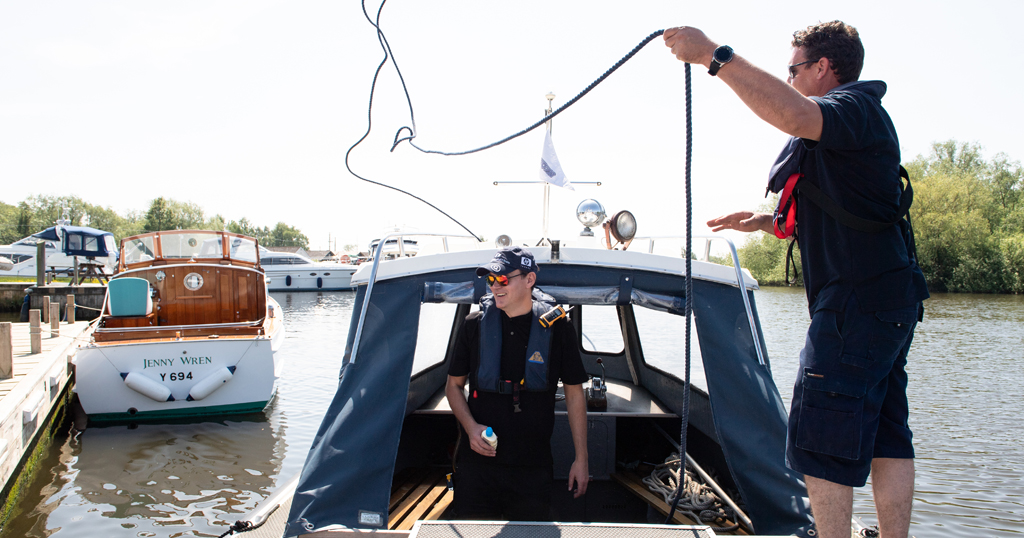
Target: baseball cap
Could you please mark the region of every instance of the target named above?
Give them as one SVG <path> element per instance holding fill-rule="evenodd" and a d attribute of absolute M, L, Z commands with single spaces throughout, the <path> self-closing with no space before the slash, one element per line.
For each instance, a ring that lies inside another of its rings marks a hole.
<path fill-rule="evenodd" d="M 533 254 L 528 250 L 519 246 L 508 246 L 497 251 L 491 261 L 477 268 L 476 273 L 479 277 L 492 273 L 496 275 L 506 275 L 516 270 L 520 270 L 525 274 L 531 272 L 539 272 L 539 268 L 536 263 Z"/>

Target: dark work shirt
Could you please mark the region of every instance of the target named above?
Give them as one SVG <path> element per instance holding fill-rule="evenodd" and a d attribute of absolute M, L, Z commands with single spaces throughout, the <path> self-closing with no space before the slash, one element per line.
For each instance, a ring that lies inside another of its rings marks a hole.
<path fill-rule="evenodd" d="M 550 439 L 553 431 L 555 398 L 559 378 L 566 385 L 582 384 L 589 379 L 582 363 L 575 333 L 571 325 L 563 318 L 552 325 L 553 332 L 548 360 L 548 390 L 541 392 L 520 391 L 520 413 L 514 413 L 512 395 L 480 391 L 476 385 L 475 374 L 479 366 L 480 356 L 479 332 L 481 313 L 477 312 L 468 316 L 460 331 L 448 373 L 454 377 L 469 376 L 469 408 L 475 420 L 480 424 L 491 427 L 498 438 L 497 457 L 491 458 L 480 455 L 470 449 L 467 440 L 460 446 L 458 458 L 462 461 L 511 465 L 552 465 Z M 532 313 L 510 318 L 501 311 L 502 329 L 501 378 L 516 381 L 523 379 L 525 373 L 527 347 L 532 320 Z"/>
<path fill-rule="evenodd" d="M 820 141 L 791 139 L 772 172 L 785 178 L 791 170 L 778 171 L 787 152 L 795 152 L 789 167 L 797 166 L 806 176 L 800 181 L 810 181 L 852 215 L 875 221 L 889 222 L 896 220 L 901 194 L 899 174 L 900 150 L 894 125 L 880 103 L 887 87 L 880 81 L 863 81 L 841 85 L 821 97 L 813 97 L 821 110 L 823 122 Z M 912 306 L 929 297 L 923 275 L 909 249 L 909 229 L 905 220 L 881 232 L 873 233 L 859 231 L 841 224 L 804 196 L 797 203 L 797 231 L 805 286 L 811 315 L 819 309 L 842 311 L 851 293 L 855 293 L 863 312 L 883 311 Z"/>

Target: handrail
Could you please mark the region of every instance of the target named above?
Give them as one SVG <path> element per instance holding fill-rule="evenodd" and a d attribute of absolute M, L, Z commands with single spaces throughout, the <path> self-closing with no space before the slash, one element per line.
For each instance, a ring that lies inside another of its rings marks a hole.
<path fill-rule="evenodd" d="M 749 326 L 757 354 L 759 365 L 765 366 L 766 364 L 760 344 L 752 309 L 748 298 L 736 247 L 733 241 L 727 237 L 715 235 L 695 235 L 691 238 L 706 240 L 703 261 L 709 261 L 710 253 L 710 245 L 713 240 L 724 240 L 728 245 L 731 252 L 737 279 L 737 284 L 740 290 L 747 316 Z M 680 236 L 635 237 L 635 240 L 649 240 L 649 246 L 648 253 L 653 253 L 655 239 L 685 239 Z"/>
<path fill-rule="evenodd" d="M 384 247 L 388 239 L 397 238 L 400 246 L 404 243 L 404 236 L 440 237 L 444 238 L 444 251 L 448 252 L 447 238 L 451 237 L 458 238 L 471 238 L 479 240 L 477 237 L 470 235 L 465 235 L 430 233 L 399 233 L 398 232 L 385 235 L 380 239 L 373 259 L 373 263 L 367 283 L 367 289 L 363 299 L 352 348 L 349 359 L 349 364 L 354 364 L 356 359 L 366 314 Z"/>

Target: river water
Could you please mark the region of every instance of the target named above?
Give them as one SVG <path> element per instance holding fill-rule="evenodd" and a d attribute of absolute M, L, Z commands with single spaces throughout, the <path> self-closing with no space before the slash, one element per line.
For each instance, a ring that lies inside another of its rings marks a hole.
<path fill-rule="evenodd" d="M 277 484 L 299 472 L 322 415 L 334 393 L 354 298 L 353 292 L 273 294 L 284 310 L 288 333 L 281 351 L 287 363 L 276 402 L 264 413 L 212 422 L 91 428 L 77 436 L 57 435 L 11 520 L 0 531 L 0 538 L 101 536 L 150 537 L 217 536 L 274 490 Z M 1020 414 L 1024 397 L 1024 296 L 937 294 L 926 303 L 926 321 L 918 327 L 909 362 L 911 417 L 918 459 L 912 534 L 918 536 L 1021 536 L 1024 532 L 1024 452 Z M 755 295 L 776 382 L 788 406 L 799 354 L 809 321 L 802 289 L 764 288 Z M 870 524 L 876 521 L 869 488 L 856 489 L 855 513 Z"/>

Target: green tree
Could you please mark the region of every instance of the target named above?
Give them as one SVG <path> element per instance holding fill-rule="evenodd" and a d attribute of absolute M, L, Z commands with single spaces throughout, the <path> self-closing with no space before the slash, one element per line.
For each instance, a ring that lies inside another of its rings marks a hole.
<path fill-rule="evenodd" d="M 279 222 L 275 227 L 271 233 L 270 244 L 267 246 L 295 246 L 304 248 L 308 248 L 308 238 L 304 235 L 296 228 L 287 225 L 283 222 Z"/>
<path fill-rule="evenodd" d="M 203 211 L 197 204 L 190 202 L 180 202 L 170 199 L 160 197 L 152 201 L 145 218 L 144 230 L 148 232 L 179 229 L 205 229 L 206 222 Z"/>

